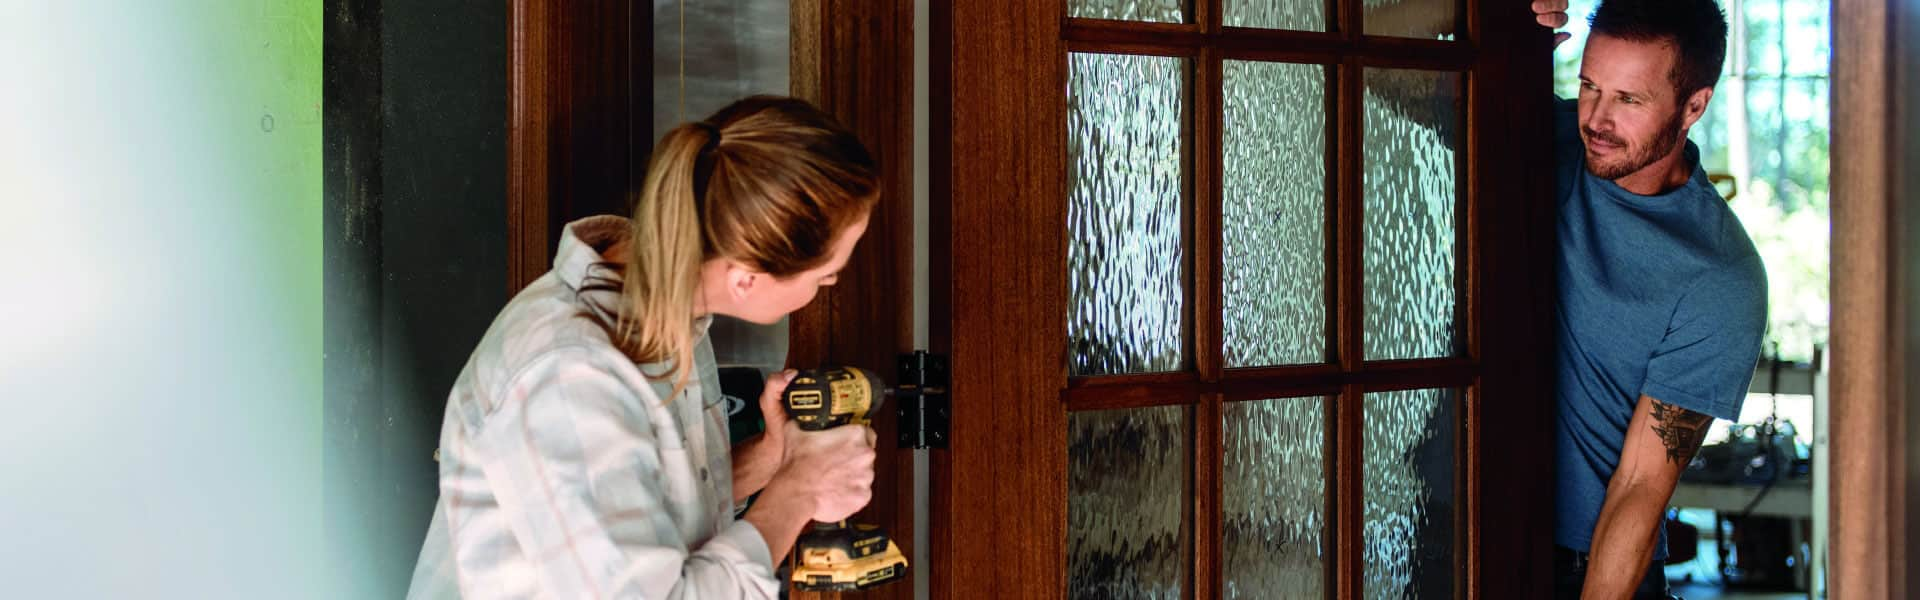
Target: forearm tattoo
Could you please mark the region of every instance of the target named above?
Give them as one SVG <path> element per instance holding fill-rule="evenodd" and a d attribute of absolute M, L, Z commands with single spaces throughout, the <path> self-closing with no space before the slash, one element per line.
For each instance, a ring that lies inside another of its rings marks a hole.
<path fill-rule="evenodd" d="M 1685 468 L 1699 448 L 1713 419 L 1711 416 L 1695 412 L 1653 400 L 1650 405 L 1654 432 L 1660 437 L 1665 447 L 1668 461 Z"/>

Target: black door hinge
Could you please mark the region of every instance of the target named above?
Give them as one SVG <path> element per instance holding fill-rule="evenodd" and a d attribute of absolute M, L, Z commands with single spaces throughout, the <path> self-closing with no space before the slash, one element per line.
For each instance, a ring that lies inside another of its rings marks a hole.
<path fill-rule="evenodd" d="M 949 422 L 948 367 L 947 357 L 922 351 L 899 355 L 895 395 L 899 429 L 899 448 L 946 448 Z"/>

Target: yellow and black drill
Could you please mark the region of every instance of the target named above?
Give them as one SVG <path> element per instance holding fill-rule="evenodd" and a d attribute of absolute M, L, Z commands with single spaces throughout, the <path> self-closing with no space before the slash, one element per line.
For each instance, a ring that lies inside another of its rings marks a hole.
<path fill-rule="evenodd" d="M 844 591 L 870 588 L 904 577 L 907 571 L 907 562 L 899 548 L 878 525 L 839 523 L 816 523 L 797 539 L 793 556 L 791 580 L 801 591 Z M 870 423 L 879 410 L 890 390 L 871 372 L 851 367 L 801 369 L 786 388 L 782 398 L 788 415 L 802 430 L 817 431 L 844 425 L 864 425 Z"/>

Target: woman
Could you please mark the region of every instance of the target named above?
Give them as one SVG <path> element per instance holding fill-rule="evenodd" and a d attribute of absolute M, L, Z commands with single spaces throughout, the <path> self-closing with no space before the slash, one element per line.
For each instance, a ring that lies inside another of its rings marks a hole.
<path fill-rule="evenodd" d="M 787 421 L 777 399 L 793 372 L 772 376 L 760 401 L 768 432 L 731 449 L 706 327 L 714 314 L 768 324 L 809 303 L 820 287 L 832 284 L 863 232 L 878 191 L 872 160 L 856 138 L 818 110 L 798 100 L 755 96 L 667 133 L 656 150 L 630 220 L 611 216 L 588 218 L 566 226 L 552 270 L 515 297 L 496 319 L 454 385 L 445 415 L 440 448 L 440 497 L 409 597 L 684 598 L 776 598 L 774 561 L 786 554 L 807 522 L 843 520 L 868 502 L 873 474 L 873 430 L 861 426 L 805 433 Z M 737 521 L 733 506 L 756 492 L 761 495 Z"/>

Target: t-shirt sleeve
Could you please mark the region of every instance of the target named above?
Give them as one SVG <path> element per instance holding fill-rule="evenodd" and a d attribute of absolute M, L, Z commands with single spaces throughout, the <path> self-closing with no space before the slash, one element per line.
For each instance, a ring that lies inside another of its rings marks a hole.
<path fill-rule="evenodd" d="M 1651 356 L 1642 393 L 1661 402 L 1722 419 L 1737 420 L 1759 355 L 1766 322 L 1766 283 L 1763 270 L 1756 264 L 1742 268 L 1728 269 L 1717 275 L 1700 279 L 1680 300 L 1665 336 Z"/>

